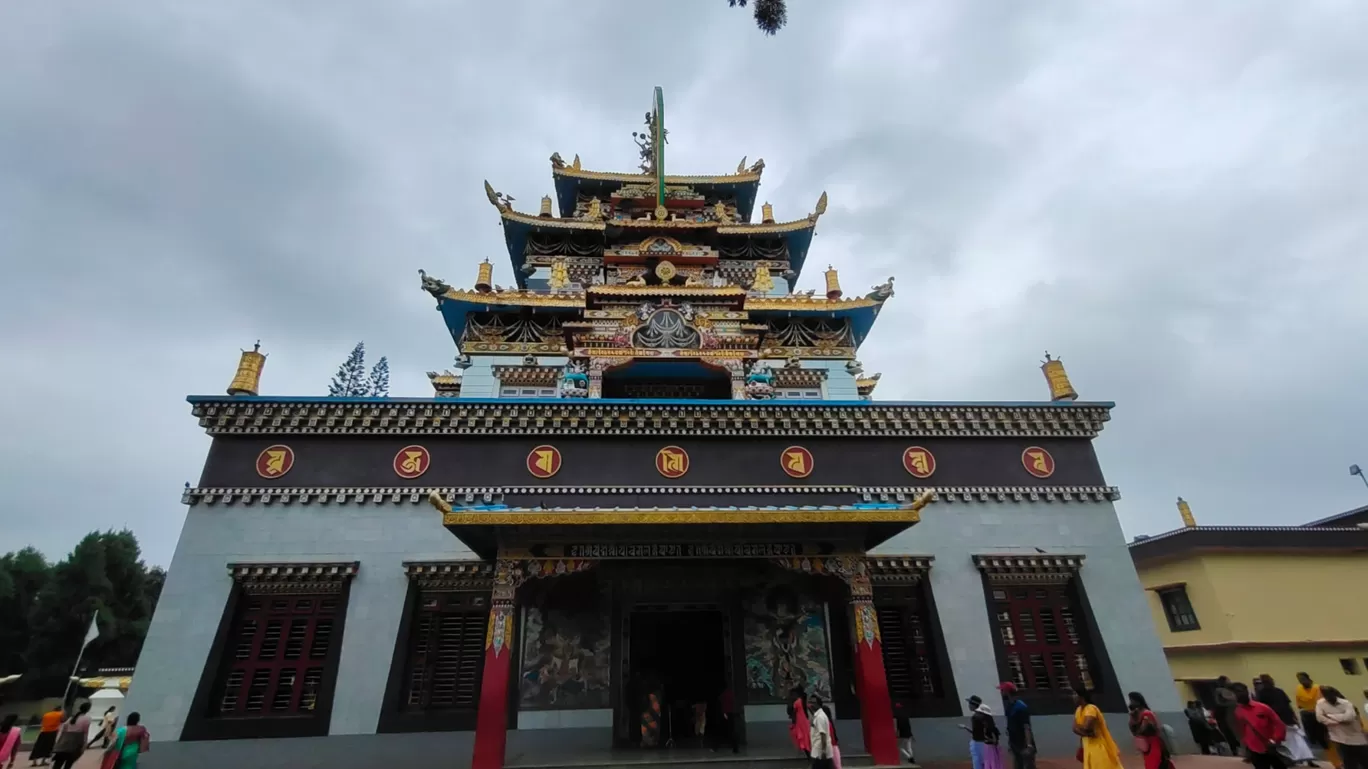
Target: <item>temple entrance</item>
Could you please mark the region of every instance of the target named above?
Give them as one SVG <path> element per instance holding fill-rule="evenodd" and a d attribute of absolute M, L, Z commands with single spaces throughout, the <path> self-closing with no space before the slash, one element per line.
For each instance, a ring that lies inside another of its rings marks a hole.
<path fill-rule="evenodd" d="M 631 741 L 644 747 L 701 746 L 704 740 L 695 723 L 696 706 L 703 704 L 709 725 L 718 719 L 718 699 L 727 681 L 728 660 L 726 621 L 722 610 L 707 608 L 672 609 L 663 606 L 660 610 L 636 610 L 630 614 L 630 650 L 628 699 L 640 725 L 633 731 Z M 659 707 L 658 723 L 652 728 L 647 712 L 656 702 Z"/>

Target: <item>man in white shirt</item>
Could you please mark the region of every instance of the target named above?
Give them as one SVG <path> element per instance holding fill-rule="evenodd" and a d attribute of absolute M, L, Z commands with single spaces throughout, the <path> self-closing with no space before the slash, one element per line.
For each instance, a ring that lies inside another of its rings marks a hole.
<path fill-rule="evenodd" d="M 1321 686 L 1322 698 L 1316 704 L 1316 716 L 1318 721 L 1326 726 L 1330 740 L 1337 747 L 1345 769 L 1368 769 L 1368 737 L 1364 733 L 1357 709 L 1351 702 L 1342 696 L 1338 690 L 1330 686 Z"/>

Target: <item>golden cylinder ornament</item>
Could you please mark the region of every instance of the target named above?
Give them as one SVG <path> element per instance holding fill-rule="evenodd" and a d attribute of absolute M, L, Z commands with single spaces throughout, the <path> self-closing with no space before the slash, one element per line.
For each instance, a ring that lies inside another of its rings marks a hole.
<path fill-rule="evenodd" d="M 1078 395 L 1071 384 L 1061 360 L 1057 358 L 1051 359 L 1047 353 L 1046 360 L 1041 367 L 1050 389 L 1050 401 L 1070 401 L 1077 400 Z"/>
<path fill-rule="evenodd" d="M 773 223 L 775 222 L 772 205 L 767 202 L 762 205 L 762 223 Z"/>
<path fill-rule="evenodd" d="M 543 197 L 541 200 L 539 216 L 548 218 L 552 216 L 552 200 L 549 195 Z"/>
<path fill-rule="evenodd" d="M 1189 503 L 1179 496 L 1176 503 L 1182 520 L 1185 527 L 1194 529 L 1197 525 L 1195 518 L 1191 510 Z"/>
<path fill-rule="evenodd" d="M 493 286 L 492 281 L 492 273 L 493 265 L 486 258 L 478 267 L 478 273 L 476 282 L 474 287 L 478 293 L 487 293 L 491 291 Z"/>
<path fill-rule="evenodd" d="M 842 296 L 842 292 L 839 282 L 838 273 L 836 269 L 829 265 L 828 269 L 825 273 L 826 295 L 828 299 L 833 301 L 838 299 Z"/>
<path fill-rule="evenodd" d="M 259 394 L 260 379 L 267 355 L 259 352 L 260 345 L 258 341 L 251 351 L 243 350 L 235 376 L 226 391 L 230 395 L 249 395 L 254 396 Z"/>

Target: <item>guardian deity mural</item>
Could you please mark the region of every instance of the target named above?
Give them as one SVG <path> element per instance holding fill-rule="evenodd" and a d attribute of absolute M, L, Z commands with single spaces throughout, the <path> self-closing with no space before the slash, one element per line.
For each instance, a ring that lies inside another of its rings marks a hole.
<path fill-rule="evenodd" d="M 802 686 L 809 692 L 830 700 L 830 666 L 824 615 L 821 601 L 803 595 L 789 582 L 775 581 L 757 585 L 750 594 L 744 621 L 744 636 L 746 659 L 746 683 L 750 702 L 784 701 L 792 688 Z"/>
<path fill-rule="evenodd" d="M 525 614 L 522 675 L 520 682 L 520 703 L 524 709 L 553 709 L 600 708 L 609 706 L 610 638 L 607 615 L 596 611 L 573 611 L 529 607 Z"/>

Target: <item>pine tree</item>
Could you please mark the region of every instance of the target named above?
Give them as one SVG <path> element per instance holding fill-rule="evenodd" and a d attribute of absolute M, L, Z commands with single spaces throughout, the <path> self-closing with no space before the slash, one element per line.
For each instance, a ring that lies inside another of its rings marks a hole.
<path fill-rule="evenodd" d="M 387 358 L 382 356 L 370 372 L 368 393 L 369 397 L 389 397 L 389 370 Z"/>
<path fill-rule="evenodd" d="M 746 7 L 748 2 L 752 4 L 754 17 L 757 27 L 767 35 L 773 35 L 787 23 L 787 10 L 785 0 L 729 0 L 729 6 L 734 7 Z"/>
<path fill-rule="evenodd" d="M 368 392 L 365 370 L 365 358 L 364 342 L 358 342 L 344 363 L 340 366 L 329 387 L 328 395 L 334 397 L 364 397 Z"/>

